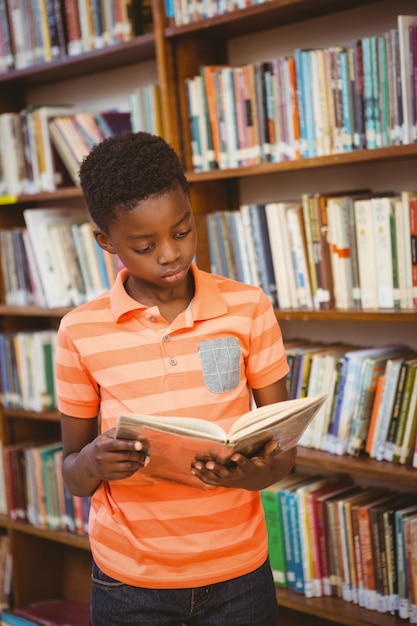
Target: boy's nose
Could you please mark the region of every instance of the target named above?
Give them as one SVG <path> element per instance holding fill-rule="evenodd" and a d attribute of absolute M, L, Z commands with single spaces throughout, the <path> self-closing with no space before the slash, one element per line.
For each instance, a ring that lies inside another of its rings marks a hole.
<path fill-rule="evenodd" d="M 171 263 L 176 260 L 179 256 L 179 250 L 175 242 L 168 242 L 161 247 L 159 252 L 158 261 L 160 264 L 164 264 Z"/>

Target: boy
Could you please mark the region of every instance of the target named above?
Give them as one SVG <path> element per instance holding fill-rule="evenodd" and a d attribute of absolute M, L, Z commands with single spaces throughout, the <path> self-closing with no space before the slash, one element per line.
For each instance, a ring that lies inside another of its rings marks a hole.
<path fill-rule="evenodd" d="M 108 139 L 95 146 L 80 167 L 80 181 L 101 248 L 118 255 L 124 266 L 109 292 L 65 315 L 59 327 L 57 357 L 57 385 L 64 451 L 63 476 L 71 493 L 81 496 L 92 495 L 89 534 L 93 558 L 91 621 L 92 626 L 119 626 L 130 624 L 169 626 L 277 626 L 275 591 L 267 556 L 267 538 L 259 490 L 285 477 L 295 463 L 296 449 L 274 455 L 276 444 L 270 440 L 258 456 L 248 459 L 236 453 L 233 467 L 223 467 L 212 461 L 195 461 L 189 471 L 201 481 L 201 488 L 151 478 L 140 473 L 152 454 L 152 442 L 119 440 L 114 437 L 117 415 L 128 412 L 199 417 L 218 422 L 226 429 L 250 406 L 250 388 L 258 406 L 287 399 L 284 378 L 288 370 L 281 334 L 269 300 L 260 289 L 200 271 L 193 262 L 196 251 L 196 228 L 189 200 L 188 185 L 176 153 L 163 139 L 146 133 L 128 133 Z"/>

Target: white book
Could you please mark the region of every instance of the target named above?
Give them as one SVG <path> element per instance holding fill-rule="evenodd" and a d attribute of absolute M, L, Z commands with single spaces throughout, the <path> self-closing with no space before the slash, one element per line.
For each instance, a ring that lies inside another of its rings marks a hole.
<path fill-rule="evenodd" d="M 377 415 L 373 438 L 369 455 L 379 461 L 382 461 L 384 457 L 385 443 L 388 431 L 390 419 L 395 399 L 395 394 L 396 390 L 403 358 L 395 358 L 387 361 L 384 377 L 384 385 L 380 404 Z"/>
<path fill-rule="evenodd" d="M 405 213 L 402 199 L 400 199 L 395 202 L 394 206 L 396 237 L 397 260 L 398 272 L 399 294 L 400 310 L 406 310 L 409 306 L 407 283 L 407 268 L 406 270 L 407 254 L 406 247 L 404 244 L 404 225 Z"/>
<path fill-rule="evenodd" d="M 233 68 L 229 66 L 221 68 L 219 72 L 222 91 L 222 97 L 224 117 L 224 121 L 226 132 L 227 168 L 236 168 L 239 164 L 239 151 L 237 129 L 237 122 L 235 108 L 234 89 L 233 72 Z"/>
<path fill-rule="evenodd" d="M 85 221 L 78 227 L 83 238 L 87 260 L 91 273 L 93 281 L 95 296 L 99 295 L 105 291 L 107 287 L 104 283 L 102 277 L 97 252 L 95 248 L 98 245 L 95 240 L 93 232 L 94 226 L 91 221 Z"/>
<path fill-rule="evenodd" d="M 249 458 L 259 454 L 267 442 L 273 440 L 277 441 L 279 451 L 282 452 L 295 446 L 305 428 L 326 400 L 326 396 L 314 396 L 279 402 L 251 409 L 238 418 L 227 433 L 216 423 L 192 417 L 130 414 L 120 415 L 117 421 L 116 437 L 123 439 L 147 439 L 151 447 L 150 462 L 142 471 L 147 474 L 195 485 L 203 488 L 207 487 L 190 473 L 191 464 L 196 457 L 213 458 L 219 463 L 227 466 L 234 453 L 239 453 Z"/>
<path fill-rule="evenodd" d="M 286 224 L 284 203 L 274 202 L 265 205 L 269 239 L 278 295 L 279 309 L 287 309 L 296 308 L 298 304 L 296 293 L 296 288 L 295 277 L 289 245 L 288 234 Z"/>
<path fill-rule="evenodd" d="M 301 308 L 313 309 L 313 301 L 308 266 L 307 251 L 303 223 L 302 206 L 298 205 L 289 204 L 285 206 L 285 212 L 291 252 L 296 282 L 298 305 Z"/>
<path fill-rule="evenodd" d="M 208 120 L 206 116 L 205 103 L 205 91 L 203 78 L 200 74 L 193 78 L 193 86 L 195 102 L 195 111 L 198 121 L 198 130 L 201 143 L 200 147 L 202 166 L 203 171 L 211 169 L 211 165 L 215 160 L 214 150 L 209 147 L 208 128 Z"/>
<path fill-rule="evenodd" d="M 381 309 L 394 309 L 394 304 L 393 258 L 393 253 L 391 241 L 391 227 L 390 220 L 394 210 L 394 205 L 395 199 L 390 197 L 372 197 L 373 230 L 375 250 L 375 260 L 377 271 L 377 289 L 378 307 Z"/>
<path fill-rule="evenodd" d="M 42 286 L 42 290 L 45 296 L 45 303 L 48 308 L 67 306 L 72 305 L 71 293 L 62 275 L 51 238 L 50 228 L 57 223 L 65 223 L 69 224 L 84 222 L 89 219 L 86 208 L 57 208 L 50 208 L 24 209 L 24 216 L 35 262 L 38 270 Z"/>
<path fill-rule="evenodd" d="M 20 119 L 18 114 L 14 113 L 4 113 L 0 115 L 0 149 L 1 167 L 3 175 L 4 193 L 9 195 L 16 196 L 22 193 L 25 180 L 26 174 L 22 160 L 23 156 L 22 147 L 22 143 L 23 139 L 21 134 Z"/>
<path fill-rule="evenodd" d="M 376 268 L 375 245 L 373 218 L 373 209 L 371 199 L 363 199 L 354 201 L 356 229 L 356 235 L 358 259 L 362 309 L 378 309 L 377 266 Z"/>
<path fill-rule="evenodd" d="M 402 96 L 403 118 L 403 129 L 402 144 L 414 143 L 417 139 L 417 128 L 413 120 L 412 108 L 413 104 L 412 91 L 413 86 L 412 75 L 412 52 L 410 48 L 409 26 L 417 25 L 417 15 L 398 15 L 397 22 L 399 37 L 400 67 Z"/>
<path fill-rule="evenodd" d="M 328 232 L 328 241 L 330 245 L 333 277 L 333 282 L 335 301 L 335 308 L 344 310 L 349 309 L 354 307 L 353 296 L 352 265 L 352 252 L 350 248 L 349 223 L 349 216 L 347 210 L 346 203 L 350 201 L 349 197 L 344 196 L 342 197 L 329 197 L 327 201 L 327 211 L 329 227 Z"/>
<path fill-rule="evenodd" d="M 49 121 L 53 118 L 57 116 L 73 115 L 76 111 L 75 107 L 66 105 L 57 105 L 53 106 L 41 106 L 35 109 L 32 113 L 34 123 L 38 155 L 40 181 L 41 187 L 40 191 L 54 191 L 58 185 L 62 183 L 62 174 L 57 167 L 49 133 Z"/>
<path fill-rule="evenodd" d="M 405 190 L 401 192 L 402 209 L 403 213 L 402 219 L 403 233 L 403 239 L 401 243 L 404 252 L 405 268 L 405 282 L 406 304 L 407 309 L 413 309 L 413 285 L 412 264 L 411 241 L 410 216 L 409 205 L 409 197 L 417 197 L 417 191 L 409 191 Z"/>

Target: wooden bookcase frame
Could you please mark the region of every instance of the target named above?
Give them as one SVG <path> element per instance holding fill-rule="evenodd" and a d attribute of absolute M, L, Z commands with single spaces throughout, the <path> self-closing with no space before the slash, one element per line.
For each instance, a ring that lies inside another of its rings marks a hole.
<path fill-rule="evenodd" d="M 204 269 L 210 269 L 207 237 L 205 227 L 205 215 L 212 210 L 236 209 L 239 205 L 239 179 L 264 175 L 283 176 L 288 172 L 327 168 L 344 168 L 356 163 L 384 162 L 398 160 L 410 161 L 417 166 L 417 144 L 271 164 L 265 164 L 236 169 L 194 173 L 191 167 L 190 135 L 183 82 L 197 72 L 201 64 L 227 63 L 227 38 L 264 30 L 274 25 L 283 25 L 373 3 L 377 5 L 377 0 L 275 0 L 179 27 L 169 25 L 165 17 L 163 0 L 153 0 L 154 34 L 146 34 L 128 42 L 36 67 L 0 75 L 0 111 L 19 110 L 25 106 L 25 92 L 33 85 L 53 84 L 56 79 L 69 79 L 82 75 L 95 74 L 134 63 L 156 59 L 167 139 L 181 156 L 191 184 L 191 197 L 199 229 L 198 263 Z M 88 598 L 90 582 L 90 556 L 87 538 L 64 532 L 42 531 L 27 524 L 14 522 L 3 516 L 0 520 L 0 532 L 10 533 L 13 558 L 13 598 L 17 605 L 53 597 Z M 304 613 L 309 615 L 312 624 L 330 624 L 396 626 L 403 623 L 398 617 L 365 610 L 334 598 L 307 598 L 280 588 L 277 592 L 280 604 L 284 609 L 281 621 L 282 626 L 298 623 Z M 380 463 L 364 458 L 339 457 L 320 452 L 300 448 L 298 459 L 300 465 L 374 479 L 394 489 L 397 483 L 417 492 L 417 470 Z M 355 324 L 407 324 L 411 333 L 416 333 L 417 311 L 295 311 L 277 311 L 278 319 L 287 321 L 323 321 L 333 324 L 344 322 Z M 0 436 L 4 443 L 12 443 L 28 437 L 59 436 L 58 414 L 50 413 L 41 414 L 2 409 L 0 416 Z M 2 332 L 20 329 L 55 328 L 66 309 L 46 310 L 39 307 L 13 307 L 4 305 L 3 289 L 0 293 L 0 327 Z M 33 196 L 20 196 L 15 204 L 0 204 L 0 228 L 7 228 L 23 224 L 23 208 L 51 204 L 62 200 L 81 199 L 80 189 L 72 187 Z"/>

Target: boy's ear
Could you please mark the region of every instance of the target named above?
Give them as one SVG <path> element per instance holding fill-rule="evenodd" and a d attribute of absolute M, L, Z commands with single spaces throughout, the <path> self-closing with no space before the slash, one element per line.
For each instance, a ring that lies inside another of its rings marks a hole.
<path fill-rule="evenodd" d="M 97 227 L 93 229 L 94 236 L 99 246 L 104 250 L 111 254 L 116 254 L 112 243 L 108 235 L 103 231 Z"/>

